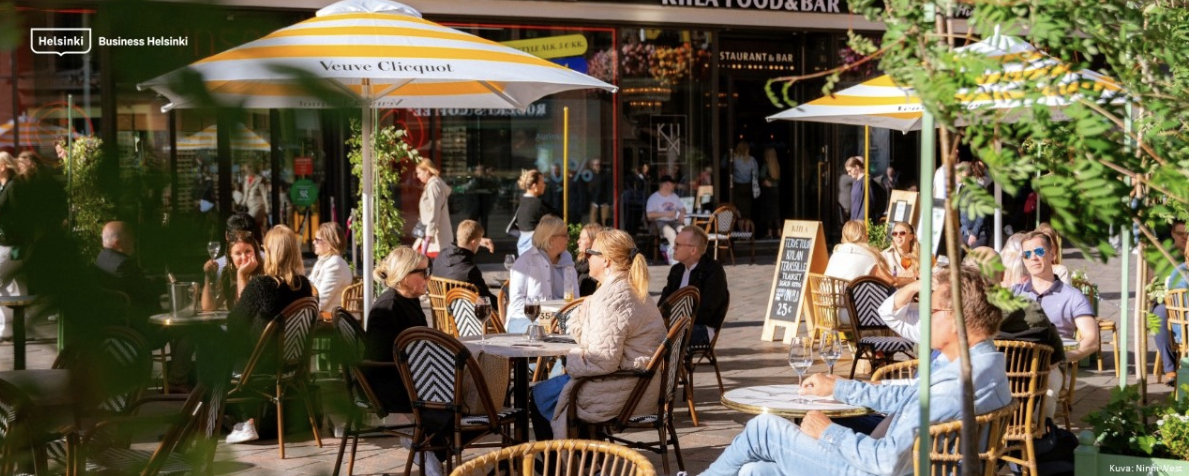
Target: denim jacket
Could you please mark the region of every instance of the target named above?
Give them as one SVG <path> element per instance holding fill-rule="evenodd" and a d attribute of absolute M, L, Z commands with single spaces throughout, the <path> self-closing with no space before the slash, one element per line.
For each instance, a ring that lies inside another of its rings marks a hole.
<path fill-rule="evenodd" d="M 912 473 L 913 445 L 918 431 L 920 410 L 917 385 L 884 385 L 840 379 L 835 386 L 833 395 L 835 399 L 853 405 L 863 406 L 881 413 L 892 414 L 893 420 L 883 438 L 872 438 L 855 432 L 837 424 L 831 424 L 824 432 L 819 440 L 820 448 L 829 454 L 835 454 L 852 466 L 874 474 L 887 475 L 908 475 Z M 1010 403 L 1012 397 L 1005 371 L 1005 358 L 995 347 L 990 338 L 970 348 L 976 413 L 980 414 L 999 409 Z M 961 396 L 960 365 L 941 356 L 935 360 L 931 375 L 929 421 L 933 424 L 961 419 Z"/>

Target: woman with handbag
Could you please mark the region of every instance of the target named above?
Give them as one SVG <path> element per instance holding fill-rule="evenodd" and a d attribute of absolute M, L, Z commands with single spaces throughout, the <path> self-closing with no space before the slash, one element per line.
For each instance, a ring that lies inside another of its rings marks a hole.
<path fill-rule="evenodd" d="M 432 258 L 437 256 L 441 248 L 446 245 L 454 242 L 453 230 L 451 225 L 448 204 L 448 199 L 451 192 L 450 188 L 440 176 L 439 170 L 432 165 L 430 161 L 425 159 L 417 163 L 415 172 L 418 180 L 424 184 L 423 192 L 419 201 L 419 219 L 414 228 L 413 234 L 416 239 L 413 248 L 420 253 Z"/>
<path fill-rule="evenodd" d="M 538 224 L 545 215 L 557 213 L 541 200 L 541 196 L 546 192 L 546 181 L 544 175 L 536 169 L 523 170 L 517 185 L 526 192 L 521 198 L 518 208 L 514 215 L 512 224 L 505 230 L 511 234 L 514 228 L 519 232 L 517 246 L 518 256 L 523 255 L 533 248 L 533 235 Z"/>
<path fill-rule="evenodd" d="M 752 207 L 754 199 L 760 195 L 760 189 L 757 181 L 759 170 L 758 163 L 750 153 L 750 147 L 746 141 L 740 141 L 734 149 L 732 164 L 732 200 L 743 218 L 754 219 Z"/>

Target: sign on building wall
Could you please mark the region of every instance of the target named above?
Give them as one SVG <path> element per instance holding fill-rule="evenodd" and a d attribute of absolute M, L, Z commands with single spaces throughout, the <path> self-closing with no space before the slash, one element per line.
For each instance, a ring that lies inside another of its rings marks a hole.
<path fill-rule="evenodd" d="M 846 1 L 838 0 L 660 0 L 661 6 L 688 7 L 715 8 L 738 10 L 756 10 L 825 13 L 849 13 Z"/>
<path fill-rule="evenodd" d="M 686 172 L 688 178 L 697 171 L 675 169 L 683 164 L 689 138 L 688 119 L 687 115 L 650 115 L 650 133 L 653 139 L 651 155 L 655 164 L 666 174 L 672 175 L 675 180 L 681 180 L 682 172 Z"/>
<path fill-rule="evenodd" d="M 765 72 L 776 72 L 780 73 L 796 71 L 799 63 L 794 42 L 783 42 L 748 40 L 725 38 L 721 40 L 719 55 L 720 67 L 726 70 L 739 70 Z"/>

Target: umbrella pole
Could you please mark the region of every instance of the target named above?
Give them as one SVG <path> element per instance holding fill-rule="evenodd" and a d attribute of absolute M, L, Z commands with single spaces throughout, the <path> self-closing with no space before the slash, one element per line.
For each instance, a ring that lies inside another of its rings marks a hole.
<path fill-rule="evenodd" d="M 564 223 L 569 224 L 568 214 L 569 214 L 569 166 L 569 107 L 564 107 L 563 114 L 563 149 L 562 153 L 563 161 L 563 209 L 562 211 Z"/>
<path fill-rule="evenodd" d="M 920 154 L 920 166 L 919 221 L 922 232 L 918 236 L 921 251 L 930 250 L 933 255 L 933 178 L 935 147 L 935 128 L 933 115 L 924 108 L 922 120 Z M 923 377 L 919 379 L 919 395 L 928 396 L 920 400 L 920 421 L 918 431 L 919 441 L 929 441 L 930 436 L 929 431 L 930 400 L 929 396 L 931 363 L 930 352 L 919 352 L 918 375 Z M 931 298 L 931 279 L 920 279 L 919 309 L 927 312 L 920 312 L 919 330 L 920 334 L 920 342 L 930 342 L 932 313 L 926 310 L 932 309 Z M 929 447 L 923 444 L 919 449 L 917 467 L 930 468 Z M 933 264 L 931 260 L 927 260 L 924 253 L 920 260 L 920 276 L 926 277 L 931 276 Z M 927 10 L 933 18 L 933 5 L 927 4 Z"/>
<path fill-rule="evenodd" d="M 362 83 L 364 101 L 362 108 L 362 202 L 363 207 L 361 217 L 363 221 L 362 238 L 363 269 L 361 273 L 363 277 L 363 308 L 365 329 L 368 323 L 367 319 L 373 301 L 373 282 L 372 273 L 374 257 L 373 252 L 374 235 L 373 210 L 373 204 L 374 184 L 372 178 L 373 169 L 372 148 L 372 118 L 370 86 L 370 81 L 366 79 Z"/>
<path fill-rule="evenodd" d="M 869 218 L 869 199 L 870 187 L 869 183 L 870 179 L 870 126 L 865 125 L 865 141 L 864 164 L 864 219 L 867 225 Z"/>

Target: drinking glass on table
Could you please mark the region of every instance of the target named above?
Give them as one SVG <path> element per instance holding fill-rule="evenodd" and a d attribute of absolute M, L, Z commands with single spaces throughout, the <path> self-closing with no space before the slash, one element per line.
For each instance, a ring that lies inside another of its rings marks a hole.
<path fill-rule="evenodd" d="M 525 299 L 524 309 L 524 313 L 531 322 L 531 324 L 535 324 L 540 315 L 541 307 L 541 297 L 529 297 Z"/>
<path fill-rule="evenodd" d="M 210 241 L 207 245 L 207 250 L 209 255 L 212 260 L 216 259 L 219 255 L 221 250 L 221 243 L 218 241 Z"/>
<path fill-rule="evenodd" d="M 791 341 L 791 347 L 789 352 L 788 361 L 791 366 L 799 377 L 798 384 L 801 396 L 801 386 L 804 375 L 813 363 L 814 358 L 813 351 L 813 340 L 808 337 L 794 337 Z M 800 396 L 794 401 L 797 403 L 805 403 L 807 400 Z"/>
<path fill-rule="evenodd" d="M 481 338 L 478 342 L 482 345 L 488 343 L 486 336 L 487 325 L 492 315 L 492 311 L 490 299 L 486 296 L 478 296 L 474 302 L 475 312 L 477 318 L 481 323 Z"/>
<path fill-rule="evenodd" d="M 842 345 L 837 333 L 823 333 L 819 345 L 819 353 L 820 357 L 827 365 L 829 369 L 829 374 L 834 374 L 834 365 L 842 355 Z"/>

